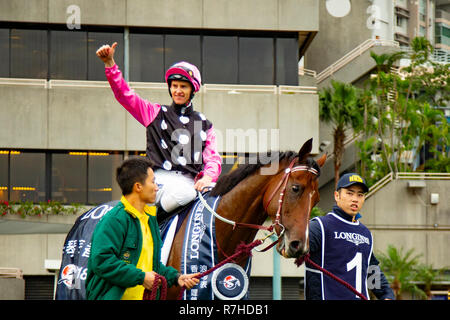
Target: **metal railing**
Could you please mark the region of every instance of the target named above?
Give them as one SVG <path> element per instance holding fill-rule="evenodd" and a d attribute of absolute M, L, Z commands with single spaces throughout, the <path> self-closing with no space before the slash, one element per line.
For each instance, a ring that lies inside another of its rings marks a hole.
<path fill-rule="evenodd" d="M 368 39 L 352 50 L 318 74 L 316 78 L 318 83 L 320 83 L 340 69 L 345 66 L 371 48 L 375 46 L 380 46 L 397 47 L 395 48 L 401 47 L 397 41 L 388 40 L 372 39 Z"/>
<path fill-rule="evenodd" d="M 316 94 L 318 89 L 314 86 L 264 85 L 248 85 L 226 84 L 204 84 L 200 91 L 201 93 L 214 92 L 226 92 L 230 94 L 253 93 L 268 93 L 277 95 L 282 94 Z M 0 85 L 40 86 L 47 89 L 51 89 L 59 87 L 80 88 L 109 88 L 110 86 L 107 81 L 73 80 L 54 80 L 15 78 L 0 78 Z M 167 84 L 163 83 L 149 82 L 129 82 L 130 88 L 135 89 L 167 90 Z"/>
<path fill-rule="evenodd" d="M 299 67 L 298 70 L 298 75 L 303 76 L 307 76 L 315 78 L 317 77 L 317 72 L 314 70 L 306 69 L 303 67 Z"/>
<path fill-rule="evenodd" d="M 23 273 L 21 269 L 15 268 L 6 268 L 0 267 L 0 278 L 12 278 L 23 279 Z"/>
<path fill-rule="evenodd" d="M 416 172 L 399 172 L 395 173 L 391 172 L 390 173 L 377 182 L 377 183 L 370 187 L 368 194 L 366 195 L 366 199 L 370 197 L 380 190 L 390 182 L 394 180 L 450 180 L 450 173 L 438 173 Z"/>
<path fill-rule="evenodd" d="M 450 52 L 445 50 L 439 49 L 434 49 L 430 56 L 430 60 L 433 62 L 438 63 L 449 64 L 450 62 Z M 410 47 L 402 47 L 401 50 L 405 52 L 410 54 L 414 52 L 412 48 Z"/>

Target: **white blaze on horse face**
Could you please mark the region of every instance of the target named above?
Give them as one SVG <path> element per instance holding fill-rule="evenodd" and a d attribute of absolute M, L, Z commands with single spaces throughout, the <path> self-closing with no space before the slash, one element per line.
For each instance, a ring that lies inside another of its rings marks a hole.
<path fill-rule="evenodd" d="M 306 252 L 308 248 L 309 240 L 309 222 L 306 227 L 305 236 L 305 240 L 303 249 L 303 253 L 307 253 Z"/>
<path fill-rule="evenodd" d="M 308 219 L 305 232 L 305 239 L 303 251 L 305 254 L 308 248 L 309 240 L 309 219 L 312 208 L 311 206 L 312 202 L 312 198 L 315 193 L 315 190 L 312 190 L 309 194 L 309 198 Z"/>

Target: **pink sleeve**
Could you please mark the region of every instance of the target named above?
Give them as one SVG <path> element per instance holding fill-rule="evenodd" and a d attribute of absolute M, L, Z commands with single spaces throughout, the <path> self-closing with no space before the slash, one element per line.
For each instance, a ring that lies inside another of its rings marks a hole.
<path fill-rule="evenodd" d="M 154 120 L 161 108 L 160 104 L 153 104 L 142 98 L 132 90 L 124 79 L 121 72 L 116 64 L 111 67 L 105 67 L 105 71 L 106 77 L 117 100 L 133 117 L 146 127 Z"/>
<path fill-rule="evenodd" d="M 216 136 L 213 126 L 207 132 L 206 146 L 202 154 L 203 158 L 204 168 L 203 173 L 208 175 L 208 176 L 212 177 L 212 181 L 215 182 L 218 178 L 221 172 L 222 159 L 217 151 Z"/>

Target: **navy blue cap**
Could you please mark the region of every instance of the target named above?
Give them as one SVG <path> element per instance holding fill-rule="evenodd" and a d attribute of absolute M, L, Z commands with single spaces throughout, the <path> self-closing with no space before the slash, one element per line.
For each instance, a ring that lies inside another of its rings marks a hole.
<path fill-rule="evenodd" d="M 345 174 L 339 179 L 336 190 L 338 190 L 341 188 L 347 188 L 352 185 L 357 184 L 361 185 L 363 189 L 363 192 L 366 193 L 370 190 L 369 189 L 366 184 L 364 179 L 359 175 L 355 173 L 347 173 L 349 174 Z"/>

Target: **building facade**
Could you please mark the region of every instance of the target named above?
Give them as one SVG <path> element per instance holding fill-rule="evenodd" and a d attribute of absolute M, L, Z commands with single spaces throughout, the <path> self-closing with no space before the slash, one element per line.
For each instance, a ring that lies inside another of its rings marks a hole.
<path fill-rule="evenodd" d="M 424 36 L 436 47 L 432 59 L 440 63 L 450 63 L 448 49 L 445 45 L 448 40 L 448 15 L 450 7 L 449 1 L 419 0 L 369 0 L 355 1 L 337 0 L 335 1 L 319 1 L 319 32 L 305 55 L 304 66 L 317 72 L 316 78 L 319 89 L 330 86 L 332 80 L 350 83 L 359 88 L 363 88 L 367 80 L 374 71 L 375 63 L 370 55 L 371 51 L 379 55 L 392 53 L 407 49 L 412 39 L 417 36 Z M 415 175 L 403 174 L 388 176 L 372 188 L 362 211 L 362 223 L 366 224 L 373 233 L 376 253 L 385 251 L 389 244 L 406 249 L 414 249 L 416 253 L 421 255 L 421 263 L 431 265 L 435 268 L 448 268 L 450 260 L 447 245 L 450 240 L 450 203 L 439 196 L 446 193 L 450 186 L 448 173 L 443 172 L 435 175 Z M 320 121 L 320 135 L 322 150 L 327 150 L 331 156 L 323 168 L 320 183 L 321 202 L 317 205 L 327 213 L 334 205 L 334 168 L 331 154 L 333 149 L 332 127 Z M 355 171 L 355 162 L 358 158 L 358 150 L 355 146 L 356 139 L 349 130 L 341 167 L 341 174 Z M 450 105 L 442 108 L 449 122 Z M 448 281 L 440 284 L 447 291 L 449 287 Z M 439 201 L 433 201 L 433 197 L 438 197 Z M 346 3 L 348 8 L 344 10 Z M 402 63 L 408 64 L 407 60 Z"/>
<path fill-rule="evenodd" d="M 318 31 L 318 4 L 316 0 L 189 0 L 185 1 L 167 0 L 36 0 L 0 0 L 0 56 L 3 62 L 0 68 L 0 110 L 4 121 L 0 128 L 0 201 L 40 202 L 57 201 L 64 204 L 79 203 L 91 206 L 121 197 L 114 177 L 115 168 L 127 157 L 145 153 L 145 129 L 115 100 L 104 74 L 104 66 L 94 53 L 102 44 L 118 42 L 115 60 L 133 89 L 145 99 L 163 104 L 171 103 L 164 79 L 164 71 L 176 61 L 185 60 L 198 66 L 203 76 L 203 87 L 193 100 L 194 108 L 203 113 L 213 122 L 218 138 L 218 148 L 224 160 L 224 172 L 231 168 L 239 157 L 269 150 L 298 150 L 307 139 L 319 140 L 317 91 L 315 87 L 300 87 L 298 79 L 298 61 L 305 54 Z M 74 219 L 63 217 L 30 217 L 22 220 L 2 215 L 0 226 L 0 267 L 21 268 L 29 289 L 36 280 L 43 279 L 45 287 L 53 273 L 46 268 L 45 261 L 60 260 L 64 238 Z M 314 143 L 313 152 L 318 154 L 318 144 Z M 32 289 L 27 290 L 27 297 L 33 297 Z"/>

